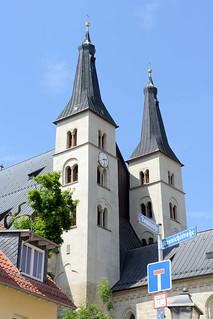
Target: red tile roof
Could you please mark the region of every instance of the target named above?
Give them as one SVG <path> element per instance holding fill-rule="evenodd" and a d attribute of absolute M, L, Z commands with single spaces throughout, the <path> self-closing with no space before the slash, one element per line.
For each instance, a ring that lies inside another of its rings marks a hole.
<path fill-rule="evenodd" d="M 51 278 L 47 275 L 47 283 L 40 282 L 27 277 L 21 274 L 18 269 L 14 266 L 4 253 L 0 249 L 0 283 L 7 284 L 5 285 L 11 286 L 18 289 L 23 290 L 27 293 L 35 294 L 38 297 L 50 300 L 55 303 L 58 303 L 75 309 L 76 308 L 72 301 L 68 298 Z"/>
<path fill-rule="evenodd" d="M 6 230 L 6 229 L 0 222 L 0 230 Z"/>

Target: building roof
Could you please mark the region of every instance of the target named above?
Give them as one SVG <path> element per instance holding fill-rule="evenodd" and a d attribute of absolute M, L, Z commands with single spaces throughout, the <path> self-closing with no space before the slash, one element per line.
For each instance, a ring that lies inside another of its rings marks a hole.
<path fill-rule="evenodd" d="M 151 75 L 150 73 L 148 83 L 144 89 L 144 93 L 145 97 L 143 119 L 142 126 L 141 139 L 137 147 L 134 151 L 130 157 L 128 161 L 132 160 L 139 157 L 153 153 L 159 151 L 166 155 L 177 162 L 181 164 L 180 162 L 170 147 L 167 138 L 159 106 L 159 103 L 157 99 L 157 88 L 154 86 Z"/>
<path fill-rule="evenodd" d="M 33 213 L 32 209 L 27 203 L 19 207 L 21 203 L 27 202 L 28 193 L 26 192 L 39 187 L 37 183 L 33 180 L 33 176 L 41 175 L 47 172 L 52 172 L 53 168 L 53 158 L 54 150 L 50 151 L 45 153 L 7 168 L 0 171 L 0 222 L 4 225 L 4 216 L 9 212 L 16 213 L 20 208 L 20 214 L 29 215 Z"/>
<path fill-rule="evenodd" d="M 75 78 L 72 96 L 70 100 L 67 105 L 58 117 L 55 122 L 56 123 L 59 121 L 87 110 L 89 110 L 93 112 L 113 125 L 117 127 L 117 126 L 102 101 L 99 86 L 96 70 L 95 63 L 95 46 L 91 42 L 89 32 L 88 30 L 86 33 L 85 39 L 79 47 L 79 55 Z"/>
<path fill-rule="evenodd" d="M 0 283 L 25 292 L 48 300 L 61 305 L 70 307 L 75 309 L 76 308 L 72 301 L 68 298 L 51 278 L 47 275 L 47 283 L 40 282 L 27 277 L 21 274 L 18 270 L 0 249 Z"/>
<path fill-rule="evenodd" d="M 196 237 L 164 250 L 164 260 L 171 260 L 172 274 L 172 280 L 182 279 L 204 275 L 213 274 L 213 230 L 210 230 L 198 233 Z M 157 262 L 158 260 L 158 249 L 157 244 L 129 250 L 126 254 L 123 269 L 121 273 L 120 279 L 113 288 L 113 291 L 117 291 L 140 287 L 147 285 L 147 264 Z"/>

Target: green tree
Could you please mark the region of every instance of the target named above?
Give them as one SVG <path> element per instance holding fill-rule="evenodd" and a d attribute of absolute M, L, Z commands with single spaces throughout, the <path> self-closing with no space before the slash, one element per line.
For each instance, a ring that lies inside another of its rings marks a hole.
<path fill-rule="evenodd" d="M 14 217 L 13 222 L 14 228 L 19 229 L 31 229 L 40 235 L 58 244 L 62 244 L 63 242 L 62 235 L 63 231 L 68 231 L 71 227 L 76 216 L 76 207 L 78 203 L 78 200 L 73 200 L 72 197 L 73 192 L 70 190 L 61 191 L 60 172 L 52 172 L 54 173 L 47 172 L 46 174 L 39 176 L 33 178 L 37 183 L 41 185 L 41 188 L 28 191 L 28 200 L 31 206 L 37 215 L 33 220 L 30 215 L 26 220 L 25 216 L 21 216 L 20 218 Z"/>
<path fill-rule="evenodd" d="M 109 316 L 100 310 L 97 306 L 98 305 L 89 305 L 88 302 L 81 304 L 77 310 L 69 310 L 65 309 L 66 313 L 64 314 L 63 319 L 86 319 L 90 318 L 97 319 L 113 319 L 111 312 L 114 308 L 113 302 L 112 291 L 106 278 L 101 278 L 101 279 L 97 288 L 97 295 L 99 299 L 103 306 L 106 306 L 106 310 L 109 312 Z"/>

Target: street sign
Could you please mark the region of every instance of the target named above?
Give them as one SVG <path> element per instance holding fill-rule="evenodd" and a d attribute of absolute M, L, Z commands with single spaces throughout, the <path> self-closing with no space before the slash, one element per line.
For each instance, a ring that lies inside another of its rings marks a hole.
<path fill-rule="evenodd" d="M 150 264 L 147 265 L 148 283 L 148 291 L 149 293 L 153 293 L 171 289 L 172 285 L 171 278 L 171 261 L 169 260 L 164 260 L 166 261 L 162 261 Z"/>
<path fill-rule="evenodd" d="M 192 238 L 196 237 L 197 233 L 196 227 L 191 228 L 184 231 L 173 235 L 162 240 L 162 249 L 164 249 L 168 247 L 170 247 L 177 244 Z"/>
<path fill-rule="evenodd" d="M 164 313 L 163 308 L 159 308 L 161 309 L 157 309 L 157 319 L 164 319 Z"/>
<path fill-rule="evenodd" d="M 153 296 L 153 299 L 154 309 L 157 309 L 167 307 L 167 293 L 159 293 L 161 294 L 157 294 Z"/>
<path fill-rule="evenodd" d="M 140 212 L 140 217 L 139 222 L 146 227 L 158 234 L 159 234 L 159 225 L 157 224 L 153 221 L 142 214 Z"/>

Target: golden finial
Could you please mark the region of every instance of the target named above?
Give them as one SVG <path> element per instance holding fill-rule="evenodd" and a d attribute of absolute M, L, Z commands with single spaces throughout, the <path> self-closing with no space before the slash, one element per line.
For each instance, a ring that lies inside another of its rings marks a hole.
<path fill-rule="evenodd" d="M 88 20 L 85 24 L 86 27 L 88 28 L 90 26 L 90 22 Z"/>
<path fill-rule="evenodd" d="M 151 67 L 150 69 L 149 67 L 148 72 L 151 76 L 152 71 Z"/>

